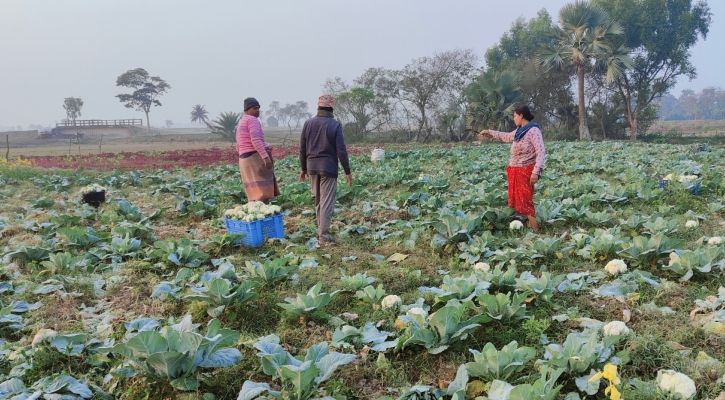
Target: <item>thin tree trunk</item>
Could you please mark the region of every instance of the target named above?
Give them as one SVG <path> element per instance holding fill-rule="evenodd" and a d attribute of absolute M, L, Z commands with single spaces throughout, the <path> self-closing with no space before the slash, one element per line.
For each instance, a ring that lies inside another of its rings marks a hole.
<path fill-rule="evenodd" d="M 150 133 L 150 126 L 149 117 L 149 113 L 146 111 L 145 113 L 147 121 L 147 133 Z"/>
<path fill-rule="evenodd" d="M 584 97 L 584 71 L 582 65 L 577 66 L 578 88 L 578 101 L 579 123 L 579 136 L 580 140 L 586 140 L 591 141 L 591 137 L 588 128 L 586 120 L 586 115 Z"/>

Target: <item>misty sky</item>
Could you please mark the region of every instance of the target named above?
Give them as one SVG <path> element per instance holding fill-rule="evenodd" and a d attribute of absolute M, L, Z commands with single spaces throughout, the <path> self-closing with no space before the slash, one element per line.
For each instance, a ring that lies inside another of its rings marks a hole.
<path fill-rule="evenodd" d="M 178 125 L 189 122 L 189 113 L 195 104 L 204 104 L 212 118 L 224 111 L 241 111 L 244 97 L 254 96 L 261 102 L 263 112 L 274 99 L 284 104 L 303 100 L 315 105 L 325 79 L 339 76 L 349 82 L 370 67 L 401 68 L 415 58 L 433 55 L 434 51 L 471 48 L 483 59 L 484 51 L 496 44 L 517 17 L 532 18 L 543 7 L 556 19 L 560 8 L 571 0 L 519 0 L 508 2 L 489 0 L 264 0 L 260 1 L 224 0 L 195 1 L 187 0 L 0 0 L 0 125 L 55 124 L 65 118 L 63 99 L 71 96 L 83 98 L 82 119 L 144 118 L 143 113 L 126 108 L 113 96 L 130 90 L 115 86 L 116 77 L 128 70 L 141 67 L 167 81 L 172 87 L 160 100 L 164 106 L 151 109 L 151 125 L 162 126 L 168 118 Z M 692 60 L 698 69 L 698 79 L 691 82 L 682 77 L 673 94 L 687 87 L 698 91 L 707 86 L 725 86 L 721 69 L 725 60 L 721 43 L 725 37 L 725 0 L 708 0 L 714 17 L 707 40 L 699 42 L 692 52 Z"/>

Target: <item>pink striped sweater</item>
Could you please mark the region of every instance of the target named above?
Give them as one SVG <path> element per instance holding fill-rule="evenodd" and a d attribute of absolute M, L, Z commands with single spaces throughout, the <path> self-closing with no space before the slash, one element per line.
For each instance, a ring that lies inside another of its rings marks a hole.
<path fill-rule="evenodd" d="M 244 114 L 237 127 L 236 135 L 237 147 L 237 151 L 239 155 L 250 152 L 257 151 L 262 158 L 271 157 L 267 154 L 266 149 L 269 145 L 265 142 L 261 124 L 257 118 L 248 114 Z"/>
<path fill-rule="evenodd" d="M 502 132 L 491 130 L 489 131 L 492 137 L 502 142 L 513 142 L 510 153 L 511 154 L 509 165 L 516 167 L 525 167 L 535 163 L 533 173 L 539 175 L 544 165 L 546 155 L 541 130 L 536 127 L 532 127 L 520 141 L 514 143 L 515 130 L 511 132 Z"/>

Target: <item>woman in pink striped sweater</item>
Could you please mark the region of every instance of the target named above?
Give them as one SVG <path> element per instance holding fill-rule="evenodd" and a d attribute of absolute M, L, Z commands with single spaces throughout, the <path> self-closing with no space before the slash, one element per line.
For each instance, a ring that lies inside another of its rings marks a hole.
<path fill-rule="evenodd" d="M 262 201 L 266 203 L 272 198 L 280 194 L 274 171 L 274 166 L 271 147 L 265 142 L 264 135 L 258 118 L 260 114 L 260 103 L 254 98 L 250 97 L 244 100 L 244 114 L 238 124 L 236 136 L 240 172 L 246 194 L 249 201 Z"/>
<path fill-rule="evenodd" d="M 503 142 L 512 142 L 510 161 L 506 169 L 508 180 L 508 205 L 519 213 L 527 216 L 529 225 L 533 231 L 538 233 L 538 227 L 533 200 L 534 186 L 538 181 L 545 161 L 545 149 L 540 126 L 532 121 L 534 117 L 527 106 L 519 106 L 514 113 L 514 123 L 519 128 L 509 133 L 490 130 L 482 130 L 478 135 L 484 137 L 488 136 Z"/>

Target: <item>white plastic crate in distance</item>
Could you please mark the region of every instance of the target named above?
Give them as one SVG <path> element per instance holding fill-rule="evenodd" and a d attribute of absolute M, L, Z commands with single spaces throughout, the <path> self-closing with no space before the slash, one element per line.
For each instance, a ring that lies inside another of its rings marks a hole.
<path fill-rule="evenodd" d="M 249 222 L 224 218 L 227 231 L 231 233 L 243 234 L 246 236 L 241 239 L 241 243 L 247 246 L 255 247 L 260 245 L 267 238 L 284 238 L 283 216 L 281 214 L 259 220 Z"/>

